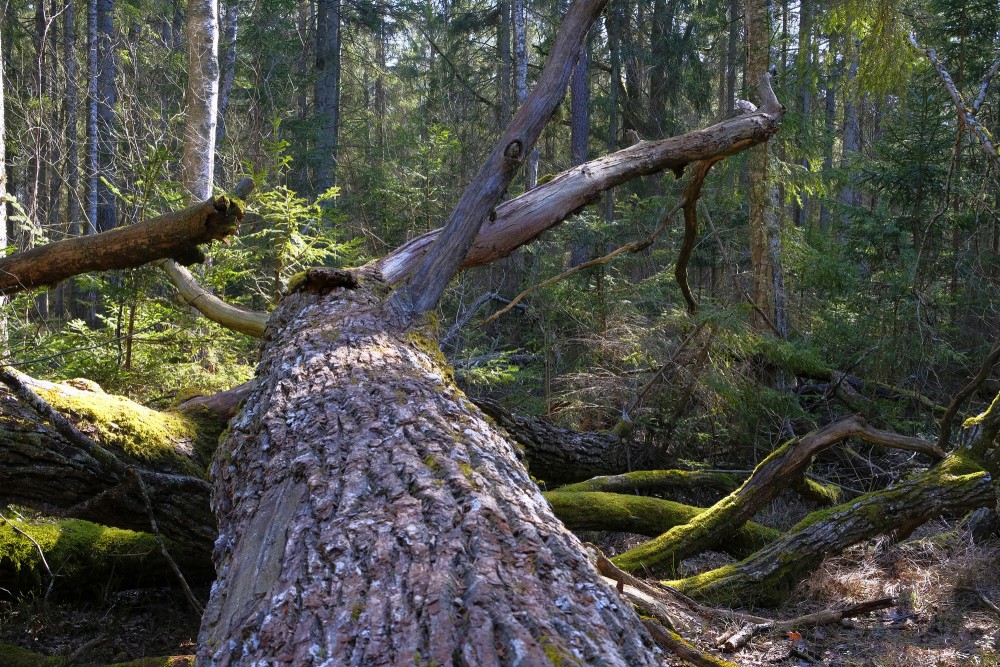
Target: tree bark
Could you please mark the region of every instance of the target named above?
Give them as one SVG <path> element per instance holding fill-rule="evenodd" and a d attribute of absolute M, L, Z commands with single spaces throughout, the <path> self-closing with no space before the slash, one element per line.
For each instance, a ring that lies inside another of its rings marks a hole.
<path fill-rule="evenodd" d="M 96 230 L 107 231 L 117 227 L 117 198 L 112 188 L 116 182 L 114 163 L 117 143 L 115 106 L 117 101 L 116 76 L 116 64 L 114 52 L 114 0 L 93 0 L 96 4 L 96 64 L 97 70 L 96 91 L 96 158 L 97 162 L 96 203 Z"/>
<path fill-rule="evenodd" d="M 774 265 L 770 244 L 767 183 L 769 158 L 767 143 L 762 143 L 752 148 L 749 153 L 748 221 L 750 236 L 750 256 L 752 280 L 751 296 L 755 304 L 766 314 L 765 318 L 755 311 L 751 315 L 751 322 L 756 329 L 763 330 L 768 327 L 766 320 L 775 321 Z M 746 63 L 745 76 L 747 81 L 755 81 L 767 75 L 769 60 L 770 16 L 768 0 L 745 0 L 744 5 L 746 39 Z"/>
<path fill-rule="evenodd" d="M 236 72 L 236 46 L 238 30 L 238 6 L 236 0 L 228 0 L 225 4 L 225 10 L 222 20 L 222 37 L 224 45 L 224 49 L 221 54 L 221 72 L 219 88 L 216 135 L 217 147 L 226 134 L 225 117 L 228 109 Z"/>
<path fill-rule="evenodd" d="M 4 94 L 4 90 L 7 84 L 2 44 L 2 34 L 0 34 L 0 248 L 5 254 L 8 243 L 7 230 L 7 175 L 6 152 L 6 134 Z M 0 352 L 5 358 L 8 354 L 8 337 L 6 307 L 7 296 L 0 296 Z"/>
<path fill-rule="evenodd" d="M 431 662 L 438 664 L 549 664 L 560 660 L 613 665 L 658 665 L 649 639 L 632 610 L 622 605 L 583 556 L 580 543 L 560 525 L 518 461 L 514 445 L 500 436 L 453 384 L 433 337 L 423 328 L 409 328 L 375 293 L 385 290 L 379 275 L 369 270 L 352 282 L 332 273 L 329 284 L 314 279 L 307 290 L 287 296 L 272 317 L 273 337 L 265 345 L 257 384 L 213 464 L 214 504 L 221 530 L 214 558 L 219 575 L 201 627 L 199 660 L 206 665 L 230 665 L 264 661 L 276 665 L 313 664 L 317 659 L 347 665 Z"/>
<path fill-rule="evenodd" d="M 225 238 L 235 232 L 244 210 L 242 202 L 238 199 L 223 195 L 179 211 L 96 235 L 63 240 L 0 259 L 0 294 L 7 294 L 52 284 L 82 273 L 134 267 L 160 259 L 176 258 L 186 264 L 202 260 L 198 245 Z"/>
<path fill-rule="evenodd" d="M 145 481 L 162 535 L 193 553 L 209 554 L 216 536 L 215 523 L 209 507 L 210 485 L 200 477 L 224 426 L 217 418 L 201 418 L 198 412 L 160 414 L 119 397 L 66 385 L 27 380 L 29 387 L 62 412 L 74 415 L 78 427 L 91 434 L 112 457 L 91 454 L 6 390 L 0 388 L 0 502 L 32 507 L 49 515 L 82 519 L 104 525 L 138 531 L 150 530 L 147 509 L 127 466 L 155 473 Z M 161 440 L 149 435 L 158 432 Z"/>
<path fill-rule="evenodd" d="M 203 201 L 211 197 L 213 184 L 220 73 L 218 54 L 219 38 L 218 5 L 216 0 L 189 0 L 187 10 L 188 72 L 186 115 L 182 167 L 184 187 L 192 201 Z"/>
<path fill-rule="evenodd" d="M 341 0 L 317 0 L 316 27 L 316 61 L 315 110 L 317 121 L 317 136 L 316 140 L 317 162 L 315 181 L 317 191 L 321 193 L 335 186 L 338 155 L 338 143 L 340 120 L 341 33 Z"/>
<path fill-rule="evenodd" d="M 527 76 L 528 66 L 526 22 L 524 0 L 511 0 L 512 22 L 514 50 L 514 79 L 516 103 L 519 109 L 524 104 L 528 97 Z M 526 163 L 524 176 L 525 180 L 524 188 L 527 192 L 536 186 L 538 174 L 538 150 L 533 148 Z"/>

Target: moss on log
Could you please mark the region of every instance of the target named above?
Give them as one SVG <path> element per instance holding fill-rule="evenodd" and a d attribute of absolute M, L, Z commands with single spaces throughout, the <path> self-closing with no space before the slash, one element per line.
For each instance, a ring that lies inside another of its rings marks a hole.
<path fill-rule="evenodd" d="M 744 606 L 752 604 L 779 605 L 798 582 L 814 570 L 827 555 L 839 552 L 851 545 L 878 535 L 898 530 L 906 531 L 936 516 L 959 513 L 996 503 L 996 496 L 989 474 L 962 456 L 953 454 L 930 470 L 904 480 L 885 490 L 866 494 L 848 503 L 812 513 L 782 537 L 741 562 L 681 580 L 666 582 L 689 596 L 717 605 Z"/>
<path fill-rule="evenodd" d="M 556 491 L 543 494 L 552 506 L 557 517 L 571 530 L 609 530 L 629 532 L 650 536 L 657 536 L 678 525 L 686 524 L 706 510 L 658 498 L 599 492 L 568 492 Z M 722 550 L 737 557 L 745 556 L 780 537 L 780 532 L 752 522 L 748 522 L 721 546 Z"/>
<path fill-rule="evenodd" d="M 871 428 L 861 416 L 853 416 L 833 423 L 821 429 L 785 443 L 761 462 L 747 480 L 736 490 L 685 525 L 676 526 L 657 538 L 617 556 L 612 560 L 620 568 L 629 572 L 641 571 L 668 576 L 683 559 L 723 543 L 760 509 L 786 488 L 793 487 L 818 453 L 850 437 L 857 437 L 876 444 L 919 452 L 940 458 L 944 456 L 934 444 L 925 441 Z"/>
<path fill-rule="evenodd" d="M 206 478 L 207 468 L 225 425 L 216 416 L 203 410 L 193 409 L 189 411 L 161 411 L 153 410 L 124 397 L 105 393 L 95 383 L 76 380 L 60 383 L 53 383 L 32 379 L 29 386 L 56 410 L 71 419 L 80 429 L 125 459 L 163 471 Z"/>
<path fill-rule="evenodd" d="M 58 656 L 47 656 L 31 650 L 7 644 L 0 644 L 0 666 L 5 667 L 58 667 L 65 664 L 77 664 L 77 662 L 67 663 L 66 658 Z M 179 656 L 146 657 L 124 662 L 109 664 L 105 667 L 195 667 L 194 655 L 181 655 Z"/>
<path fill-rule="evenodd" d="M 677 489 L 708 489 L 728 493 L 738 488 L 745 478 L 746 474 L 697 471 L 673 470 L 657 470 L 639 471 L 616 475 L 600 476 L 581 482 L 559 487 L 558 492 L 603 492 L 624 494 L 647 493 L 657 493 Z"/>
<path fill-rule="evenodd" d="M 7 667 L 56 667 L 63 663 L 63 659 L 59 657 L 49 657 L 33 651 L 12 645 L 4 644 L 0 644 L 0 665 Z"/>
<path fill-rule="evenodd" d="M 48 586 L 50 570 L 57 576 L 53 591 L 61 595 L 84 595 L 108 588 L 126 588 L 141 585 L 160 585 L 174 582 L 174 576 L 160 551 L 156 538 L 151 534 L 107 527 L 76 519 L 31 522 L 12 520 L 0 523 L 0 587 L 15 593 Z M 167 544 L 172 556 L 189 579 L 205 581 L 212 579 L 213 571 L 208 554 L 173 544 Z M 39 554 L 39 546 L 46 557 L 48 571 Z"/>

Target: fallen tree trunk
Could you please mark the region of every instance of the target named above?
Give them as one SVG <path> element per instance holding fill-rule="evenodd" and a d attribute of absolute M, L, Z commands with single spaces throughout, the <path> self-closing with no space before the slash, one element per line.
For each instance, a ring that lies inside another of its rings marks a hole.
<path fill-rule="evenodd" d="M 631 446 L 611 431 L 579 432 L 557 426 L 540 417 L 526 417 L 513 414 L 492 401 L 476 400 L 476 405 L 506 431 L 523 449 L 532 476 L 554 486 L 585 480 L 595 476 L 621 473 L 629 471 L 630 458 L 627 448 Z M 635 459 L 631 461 L 633 469 L 655 466 L 651 456 L 635 453 Z"/>
<path fill-rule="evenodd" d="M 102 391 L 40 381 L 21 376 L 29 387 L 55 407 L 73 417 L 78 427 L 98 441 L 119 463 L 89 453 L 4 388 L 0 388 L 0 502 L 31 507 L 50 515 L 85 519 L 99 524 L 144 532 L 151 529 L 145 503 L 128 467 L 158 473 L 146 483 L 162 534 L 171 541 L 203 554 L 210 553 L 216 535 L 214 518 L 208 505 L 210 486 L 204 479 L 204 463 L 211 455 L 225 423 L 198 411 L 160 413 Z"/>
<path fill-rule="evenodd" d="M 816 454 L 850 437 L 861 438 L 876 444 L 921 452 L 940 459 L 945 455 L 933 443 L 871 428 L 861 417 L 853 416 L 833 423 L 822 429 L 787 443 L 767 457 L 741 487 L 687 524 L 673 528 L 657 538 L 617 556 L 613 560 L 618 567 L 630 572 L 640 571 L 664 574 L 670 573 L 683 559 L 719 544 L 730 536 L 761 508 L 785 488 L 793 486 L 811 462 Z"/>
<path fill-rule="evenodd" d="M 179 211 L 165 214 L 136 224 L 93 235 L 71 238 L 0 258 L 0 294 L 9 294 L 55 283 L 86 272 L 130 268 L 158 260 L 174 258 L 185 264 L 203 260 L 197 246 L 227 237 L 235 233 L 244 211 L 240 198 L 222 195 Z M 242 182 L 237 187 L 238 193 L 249 192 L 253 185 Z"/>
<path fill-rule="evenodd" d="M 560 661 L 628 665 L 658 664 L 651 641 L 632 611 L 621 604 L 584 557 L 581 544 L 559 523 L 517 459 L 514 445 L 503 438 L 451 382 L 448 369 L 432 335 L 399 322 L 383 306 L 379 276 L 367 272 L 351 285 L 310 283 L 310 289 L 286 297 L 273 316 L 256 385 L 212 468 L 217 487 L 212 501 L 221 529 L 215 555 L 218 577 L 203 620 L 199 658 L 204 664 L 227 665 L 266 661 L 276 664 L 308 664 L 319 655 L 343 664 L 390 664 L 414 659 L 441 664 L 546 664 Z"/>
<path fill-rule="evenodd" d="M 656 498 L 601 492 L 567 492 L 557 491 L 544 494 L 559 519 L 571 530 L 624 531 L 654 537 L 663 533 L 675 526 L 688 523 L 704 512 L 704 509 Z M 779 531 L 748 521 L 721 545 L 721 549 L 736 557 L 744 557 L 780 537 Z"/>
<path fill-rule="evenodd" d="M 58 521 L 22 521 L 9 518 L 0 524 L 0 589 L 16 595 L 33 590 L 49 590 L 57 596 L 70 596 L 104 594 L 109 590 L 173 584 L 176 579 L 161 551 L 156 537 L 148 533 L 112 528 L 76 519 L 65 519 Z M 171 554 L 190 581 L 209 582 L 215 576 L 209 552 L 171 541 L 168 545 Z"/>
<path fill-rule="evenodd" d="M 825 557 L 874 536 L 896 531 L 906 534 L 929 519 L 945 514 L 952 515 L 995 504 L 997 500 L 990 474 L 954 453 L 934 467 L 882 491 L 867 494 L 843 505 L 811 514 L 782 537 L 743 561 L 685 579 L 667 583 L 683 593 L 712 604 L 743 606 L 780 604 L 799 581 L 814 570 Z"/>
<path fill-rule="evenodd" d="M 595 477 L 582 482 L 566 485 L 559 488 L 559 492 L 602 492 L 620 494 L 661 493 L 678 489 L 682 489 L 690 491 L 708 489 L 725 493 L 734 492 L 745 480 L 747 474 L 697 470 L 691 471 L 671 469 L 672 470 L 642 470 L 630 473 Z"/>

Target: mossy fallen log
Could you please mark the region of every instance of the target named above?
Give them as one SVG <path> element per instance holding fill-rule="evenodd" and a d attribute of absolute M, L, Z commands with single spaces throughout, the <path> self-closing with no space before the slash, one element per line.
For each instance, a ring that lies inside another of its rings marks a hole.
<path fill-rule="evenodd" d="M 851 416 L 784 444 L 761 462 L 743 485 L 686 524 L 676 526 L 665 533 L 612 559 L 617 566 L 628 572 L 642 571 L 660 575 L 669 575 L 683 559 L 723 543 L 760 509 L 786 488 L 793 487 L 818 453 L 850 437 L 860 438 L 875 444 L 925 453 L 936 458 L 945 456 L 933 443 L 872 428 L 859 416 Z"/>
<path fill-rule="evenodd" d="M 585 481 L 563 486 L 555 490 L 561 492 L 603 492 L 623 494 L 658 493 L 680 489 L 688 490 L 705 489 L 726 493 L 733 492 L 745 479 L 747 474 L 699 471 L 672 470 L 658 470 L 638 471 L 616 475 L 598 476 Z"/>
<path fill-rule="evenodd" d="M 686 524 L 706 510 L 658 498 L 599 492 L 568 492 L 556 491 L 543 494 L 552 506 L 557 517 L 571 530 L 596 530 L 629 532 L 650 536 L 660 535 L 674 526 Z M 779 531 L 748 521 L 719 547 L 723 551 L 737 557 L 746 556 L 782 535 Z"/>
<path fill-rule="evenodd" d="M 135 469 L 143 473 L 161 533 L 177 542 L 209 554 L 217 534 L 209 504 L 210 486 L 207 482 L 207 463 L 226 422 L 204 405 L 165 413 L 151 410 L 122 397 L 106 394 L 92 382 L 50 383 L 20 376 L 26 386 L 110 455 L 96 456 L 4 387 L 0 387 L 0 503 L 32 507 L 47 515 L 79 518 L 105 525 L 140 531 L 149 530 L 149 514 L 135 482 Z"/>
<path fill-rule="evenodd" d="M 67 663 L 66 658 L 59 656 L 47 656 L 31 650 L 7 644 L 0 644 L 0 666 L 5 667 L 58 667 L 65 664 L 80 664 L 75 661 Z M 177 656 L 146 657 L 124 662 L 109 664 L 103 667 L 195 667 L 194 655 L 179 655 Z"/>
<path fill-rule="evenodd" d="M 75 519 L 27 521 L 14 519 L 0 522 L 0 587 L 14 594 L 47 587 L 51 578 L 49 572 L 56 576 L 52 591 L 58 595 L 89 595 L 108 589 L 121 589 L 141 586 L 174 584 L 175 578 L 161 552 L 156 538 L 151 534 L 109 527 Z M 168 549 L 188 579 L 195 581 L 210 581 L 214 574 L 208 553 L 175 543 L 168 543 Z M 39 547 L 46 558 L 43 563 Z"/>
<path fill-rule="evenodd" d="M 930 470 L 906 479 L 887 489 L 866 494 L 848 503 L 812 513 L 782 537 L 740 562 L 677 581 L 665 582 L 689 596 L 712 604 L 735 606 L 780 604 L 799 581 L 819 566 L 825 556 L 839 552 L 852 545 L 875 536 L 899 530 L 906 532 L 934 517 L 944 514 L 958 514 L 975 508 L 995 505 L 997 501 L 990 474 L 959 455 L 953 454 Z"/>

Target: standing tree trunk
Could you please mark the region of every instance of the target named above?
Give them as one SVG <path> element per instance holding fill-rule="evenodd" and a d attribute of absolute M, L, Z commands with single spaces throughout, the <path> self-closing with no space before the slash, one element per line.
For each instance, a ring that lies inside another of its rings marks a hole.
<path fill-rule="evenodd" d="M 221 523 L 215 558 L 219 575 L 202 624 L 199 659 L 204 665 L 333 663 L 347 665 L 402 664 L 538 665 L 579 663 L 632 666 L 660 664 L 635 614 L 599 578 L 583 556 L 579 542 L 560 524 L 520 463 L 514 446 L 497 432 L 455 386 L 433 336 L 424 328 L 409 328 L 377 294 L 382 288 L 379 274 L 332 280 L 286 298 L 270 320 L 275 336 L 267 343 L 255 388 L 215 463 L 213 507 Z"/>
<path fill-rule="evenodd" d="M 238 31 L 238 8 L 235 0 L 229 0 L 225 5 L 225 11 L 222 17 L 222 36 L 224 47 L 221 56 L 221 73 L 219 87 L 216 136 L 216 146 L 226 135 L 225 115 L 228 109 L 235 76 L 236 64 L 236 46 Z"/>
<path fill-rule="evenodd" d="M 0 250 L 5 251 L 8 244 L 7 227 L 7 180 L 6 147 L 5 137 L 6 131 L 4 105 L 4 90 L 7 84 L 4 68 L 4 62 L 2 40 L 2 30 L 0 30 Z M 8 335 L 6 311 L 7 296 L 0 296 L 0 352 L 7 358 L 8 352 Z"/>
<path fill-rule="evenodd" d="M 96 93 L 97 172 L 96 197 L 96 227 L 98 231 L 107 231 L 117 226 L 117 200 L 113 189 L 115 181 L 114 162 L 116 147 L 115 106 L 117 101 L 116 78 L 116 66 L 114 54 L 114 0 L 96 0 L 96 66 L 97 70 Z"/>
<path fill-rule="evenodd" d="M 773 324 L 775 315 L 774 265 L 769 241 L 768 222 L 768 195 L 767 184 L 769 156 L 767 144 L 759 144 L 749 150 L 749 209 L 750 253 L 752 280 L 752 299 Z M 757 81 L 768 72 L 769 63 L 770 13 L 768 0 L 746 0 L 744 5 L 746 37 L 746 60 L 745 79 L 748 83 Z M 751 321 L 758 330 L 769 328 L 760 312 L 755 310 L 751 315 Z"/>
<path fill-rule="evenodd" d="M 316 24 L 316 58 L 315 111 L 317 119 L 317 139 L 316 144 L 318 155 L 315 180 L 316 189 L 322 193 L 335 185 L 338 151 L 338 136 L 340 121 L 340 71 L 341 33 L 340 0 L 318 0 Z"/>
<path fill-rule="evenodd" d="M 528 96 L 527 81 L 527 72 L 528 68 L 526 22 L 524 0 L 512 0 L 511 6 L 514 43 L 515 83 L 516 101 L 519 109 L 523 105 Z M 539 157 L 537 149 L 533 149 L 525 165 L 525 191 L 534 188 L 537 182 Z"/>
<path fill-rule="evenodd" d="M 496 124 L 499 129 L 504 130 L 511 119 L 511 21 L 512 9 L 509 0 L 500 0 L 498 6 L 497 56 L 498 60 L 497 84 L 499 103 L 497 110 L 498 117 Z"/>
<path fill-rule="evenodd" d="M 69 237 L 80 235 L 79 162 L 79 146 L 77 130 L 78 122 L 78 91 L 77 86 L 78 66 L 76 48 L 75 0 L 66 0 L 63 11 L 64 19 L 65 64 L 66 70 L 66 85 L 67 165 L 67 183 L 68 187 L 67 208 L 67 229 Z"/>
<path fill-rule="evenodd" d="M 588 39 L 581 52 L 572 74 L 570 91 L 571 97 L 571 163 L 574 167 L 587 161 L 590 127 L 590 100 L 589 77 L 591 54 L 591 39 Z M 572 242 L 570 250 L 570 266 L 575 267 L 590 259 L 591 245 L 586 239 L 576 238 Z"/>
<path fill-rule="evenodd" d="M 189 196 L 195 201 L 204 201 L 211 196 L 214 174 L 215 136 L 217 121 L 219 82 L 219 69 L 218 54 L 219 32 L 217 5 L 216 0 L 190 0 L 187 14 L 188 64 L 187 107 L 184 148 L 182 158 L 183 184 Z"/>

